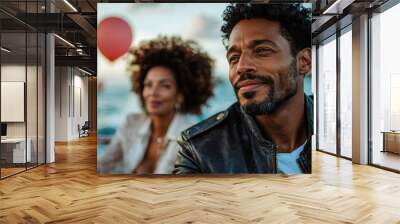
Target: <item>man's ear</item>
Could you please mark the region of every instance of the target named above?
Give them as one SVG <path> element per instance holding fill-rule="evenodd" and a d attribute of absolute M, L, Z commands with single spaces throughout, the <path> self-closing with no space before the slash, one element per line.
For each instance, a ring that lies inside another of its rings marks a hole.
<path fill-rule="evenodd" d="M 303 75 L 307 74 L 311 72 L 312 60 L 312 52 L 311 48 L 305 48 L 298 52 L 297 57 L 297 66 L 299 74 Z"/>

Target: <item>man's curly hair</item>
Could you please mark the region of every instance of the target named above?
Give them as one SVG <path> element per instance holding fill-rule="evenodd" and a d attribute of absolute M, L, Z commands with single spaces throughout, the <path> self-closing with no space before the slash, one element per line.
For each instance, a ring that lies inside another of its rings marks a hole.
<path fill-rule="evenodd" d="M 228 40 L 235 25 L 242 20 L 249 19 L 260 19 L 258 18 L 279 22 L 280 24 L 282 36 L 288 40 L 291 46 L 291 51 L 294 56 L 302 49 L 311 47 L 311 8 L 306 8 L 299 4 L 262 4 L 240 3 L 228 5 L 222 15 L 224 23 L 221 28 L 224 44 Z"/>
<path fill-rule="evenodd" d="M 144 108 L 144 101 L 142 93 L 144 86 L 144 81 L 148 72 L 152 67 L 159 66 L 163 66 L 168 68 L 173 72 L 177 85 L 177 90 L 183 97 L 183 101 L 180 107 L 180 113 L 188 113 L 197 114 L 201 113 L 201 107 L 213 94 L 212 72 L 214 61 L 209 57 L 207 53 L 203 52 L 200 47 L 195 41 L 189 40 L 185 41 L 178 37 L 170 37 L 160 36 L 152 40 L 141 42 L 136 49 L 130 50 L 133 57 L 131 64 L 133 71 L 132 77 L 133 87 L 133 91 L 140 96 L 142 105 Z"/>

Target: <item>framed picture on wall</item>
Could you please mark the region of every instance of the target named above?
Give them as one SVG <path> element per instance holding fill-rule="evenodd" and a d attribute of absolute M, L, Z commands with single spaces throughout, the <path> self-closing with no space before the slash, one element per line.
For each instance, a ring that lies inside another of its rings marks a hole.
<path fill-rule="evenodd" d="M 304 92 L 304 79 L 311 71 L 311 3 L 292 4 L 212 3 L 98 3 L 98 61 L 98 131 L 97 166 L 99 174 L 216 174 L 281 173 L 290 174 L 311 173 L 311 137 L 313 133 L 313 100 Z"/>

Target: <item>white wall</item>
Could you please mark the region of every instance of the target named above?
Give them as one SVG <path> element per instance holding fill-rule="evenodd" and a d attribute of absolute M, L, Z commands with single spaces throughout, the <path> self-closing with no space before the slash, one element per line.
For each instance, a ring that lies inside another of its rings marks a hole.
<path fill-rule="evenodd" d="M 1 122 L 24 122 L 25 118 L 24 117 L 25 87 L 25 82 L 7 82 L 1 81 L 1 109 L 2 107 L 1 114 Z M 36 109 L 36 105 L 35 106 Z"/>
<path fill-rule="evenodd" d="M 31 66 L 27 66 L 27 68 L 23 65 L 13 64 L 15 65 L 2 65 L 1 70 L 1 81 L 7 82 L 8 81 L 13 81 L 24 82 L 26 83 L 25 77 L 26 73 L 26 68 L 29 75 L 31 73 L 34 71 L 36 74 L 36 67 Z M 7 136 L 10 137 L 25 137 L 25 122 L 7 122 Z M 36 97 L 36 90 L 35 88 L 34 92 L 30 92 L 31 89 L 26 89 L 28 90 L 27 94 L 28 98 L 31 97 Z M 30 121 L 34 119 L 30 118 L 28 113 L 28 120 Z M 31 102 L 32 100 L 27 98 L 27 102 Z M 7 108 L 1 108 L 1 110 L 7 110 Z M 32 128 L 32 125 L 27 126 Z"/>
<path fill-rule="evenodd" d="M 56 124 L 55 141 L 70 141 L 79 137 L 78 128 L 78 124 L 83 125 L 88 119 L 88 78 L 81 72 L 75 68 L 69 67 L 56 67 L 56 75 L 55 108 L 55 116 Z"/>
<path fill-rule="evenodd" d="M 68 100 L 69 100 L 68 91 L 70 81 L 70 77 L 68 75 L 68 67 L 56 67 L 55 70 L 55 114 L 54 112 L 55 118 L 55 141 L 68 141 L 68 107 L 69 109 Z"/>
<path fill-rule="evenodd" d="M 25 121 L 19 122 L 6 122 L 7 126 L 7 137 L 12 138 L 24 138 L 26 135 L 29 140 L 32 154 L 32 161 L 35 162 L 38 157 L 39 159 L 38 163 L 44 163 L 44 152 L 45 148 L 44 133 L 45 135 L 44 127 L 45 123 L 44 118 L 44 86 L 42 68 L 41 66 L 38 67 L 29 65 L 25 67 L 25 64 L 3 64 L 1 68 L 1 82 L 24 82 L 26 85 L 26 104 L 22 101 L 22 107 L 18 109 L 23 115 L 24 117 L 25 111 L 27 116 Z M 12 108 L 4 106 L 2 101 L 2 112 L 9 112 L 13 113 L 13 111 L 7 111 L 8 110 L 12 110 Z M 20 90 L 20 94 L 24 94 L 24 90 Z M 7 95 L 2 95 L 2 98 L 7 97 Z"/>

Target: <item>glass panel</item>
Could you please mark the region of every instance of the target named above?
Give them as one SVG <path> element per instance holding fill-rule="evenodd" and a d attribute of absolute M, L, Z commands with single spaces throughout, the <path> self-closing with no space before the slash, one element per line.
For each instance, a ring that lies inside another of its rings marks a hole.
<path fill-rule="evenodd" d="M 38 127 L 38 85 L 38 37 L 36 30 L 32 30 L 28 29 L 27 32 L 27 85 L 27 109 L 27 142 L 29 145 L 31 153 L 27 164 L 28 168 L 32 167 L 37 166 L 38 161 L 38 141 L 37 137 Z M 27 2 L 27 7 L 26 11 L 28 16 L 28 20 L 33 24 L 37 24 L 38 20 L 37 12 L 39 11 L 38 4 L 37 0 L 32 2 Z"/>
<path fill-rule="evenodd" d="M 2 42 L 1 34 L 2 36 L 3 25 L 2 18 L 3 16 L 0 12 L 0 85 L 1 83 L 1 74 L 2 60 L 3 54 Z M 0 180 L 2 177 L 2 170 L 3 166 L 5 166 L 6 159 L 2 157 L 2 145 L 0 141 Z M 6 135 L 2 132 L 4 132 L 3 127 L 3 125 L 1 121 L 1 84 L 0 87 L 0 136 Z M 0 5 L 1 7 L 1 2 Z M 5 51 L 4 54 L 6 53 Z"/>
<path fill-rule="evenodd" d="M 352 157 L 352 34 L 351 30 L 341 35 L 340 40 L 340 70 L 341 68 L 340 77 L 340 103 L 341 137 L 341 147 L 340 145 L 341 155 L 350 158 Z"/>
<path fill-rule="evenodd" d="M 314 109 L 313 113 L 314 117 L 313 118 L 314 122 L 313 131 L 314 129 L 314 134 L 312 137 L 312 149 L 315 150 L 316 148 L 316 125 L 317 121 L 316 123 L 317 107 L 316 108 L 317 102 L 317 95 L 319 94 L 315 94 L 316 92 L 316 79 L 317 71 L 316 73 L 317 63 L 317 49 L 315 45 L 313 45 L 312 48 L 312 91 L 313 95 L 314 105 L 313 109 Z"/>
<path fill-rule="evenodd" d="M 39 19 L 35 14 L 45 12 L 45 0 L 39 1 L 1 1 L 0 6 L 13 14 L 14 18 L 0 12 L 1 52 L 2 57 L 0 61 L 1 69 L 2 94 L 0 111 L 5 115 L 1 118 L 4 134 L 0 148 L 0 167 L 5 167 L 0 170 L 2 179 L 4 177 L 37 165 L 39 163 L 44 163 L 45 159 L 45 76 L 44 72 L 45 58 L 45 35 L 38 32 L 21 21 Z M 34 23 L 38 21 L 29 21 Z"/>
<path fill-rule="evenodd" d="M 45 35 L 41 33 L 39 34 L 38 57 L 39 62 L 38 65 L 38 163 L 41 164 L 45 163 L 45 61 L 46 57 L 45 46 Z"/>
<path fill-rule="evenodd" d="M 10 21 L 2 23 L 1 45 L 3 50 L 1 50 L 1 104 L 0 108 L 1 112 L 1 122 L 6 130 L 1 141 L 1 154 L 3 161 L 2 178 L 26 170 L 26 161 L 30 159 L 30 148 L 26 141 L 26 101 L 26 82 L 27 68 L 26 64 L 27 60 L 27 50 L 25 26 L 13 18 L 7 15 L 0 13 L 0 18 L 4 21 Z M 16 18 L 26 7 L 26 2 L 18 2 L 18 5 L 12 5 L 12 9 L 16 12 Z"/>
<path fill-rule="evenodd" d="M 26 160 L 30 158 L 30 151 L 26 152 L 26 134 L 25 111 L 26 72 L 26 34 L 21 32 L 22 33 L 2 33 L 1 38 L 2 47 L 7 49 L 7 51 L 1 50 L 2 58 L 1 65 L 1 121 L 5 130 L 1 141 L 2 171 L 2 177 L 8 176 L 21 171 L 25 170 Z"/>
<path fill-rule="evenodd" d="M 398 52 L 400 52 L 400 45 L 397 43 L 400 37 L 400 33 L 392 27 L 397 27 L 400 20 L 400 3 L 392 8 L 380 14 L 374 15 L 371 20 L 372 24 L 372 69 L 371 86 L 372 90 L 371 109 L 371 119 L 372 123 L 371 127 L 372 141 L 372 163 L 393 169 L 400 170 L 400 105 L 399 101 L 400 91 L 400 65 L 398 61 Z"/>
<path fill-rule="evenodd" d="M 31 153 L 30 152 L 30 157 L 28 160 L 28 168 L 32 167 L 37 165 L 37 159 L 38 155 L 37 152 L 38 148 L 37 137 L 38 128 L 37 119 L 38 114 L 37 107 L 38 101 L 37 103 L 38 93 L 37 82 L 38 76 L 37 78 L 38 69 L 37 65 L 38 61 L 38 52 L 37 45 L 38 37 L 36 32 L 27 33 L 28 43 L 28 48 L 27 79 L 27 93 L 26 97 L 27 105 L 27 141 L 29 145 Z"/>
<path fill-rule="evenodd" d="M 318 141 L 318 145 L 319 149 L 325 151 L 336 154 L 336 38 L 332 36 L 332 40 L 319 46 L 318 51 L 318 64 L 319 62 L 318 73 L 319 77 L 318 82 L 318 109 L 319 121 L 318 128 L 319 132 Z"/>

